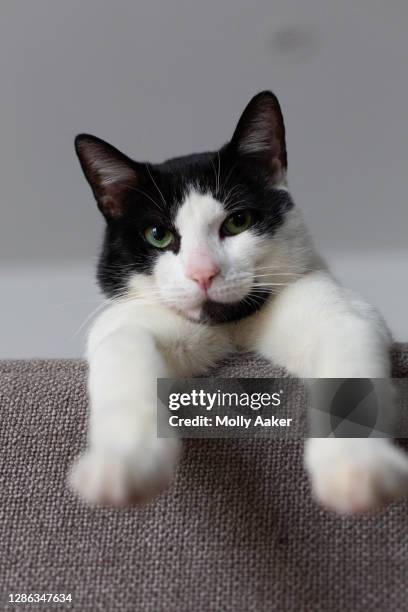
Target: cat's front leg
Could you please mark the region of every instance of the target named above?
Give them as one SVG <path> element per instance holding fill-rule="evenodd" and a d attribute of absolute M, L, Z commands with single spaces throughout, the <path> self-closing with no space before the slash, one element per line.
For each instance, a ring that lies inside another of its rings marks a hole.
<path fill-rule="evenodd" d="M 156 346 L 153 336 L 145 329 L 120 325 L 107 333 L 91 338 L 89 353 L 89 394 L 91 409 L 87 450 L 72 466 L 69 478 L 72 489 L 90 503 L 122 506 L 130 503 L 146 501 L 167 486 L 173 475 L 180 450 L 179 441 L 173 438 L 157 438 L 156 378 L 170 376 L 164 360 Z"/>
<path fill-rule="evenodd" d="M 408 490 L 408 456 L 396 446 L 390 438 L 332 438 L 310 438 L 305 443 L 305 464 L 311 480 L 312 489 L 315 497 L 326 508 L 342 513 L 360 513 L 370 511 L 407 494 Z M 324 344 L 320 346 L 322 354 L 315 364 L 315 377 L 368 378 L 382 378 L 384 386 L 391 390 L 391 381 L 387 380 L 388 369 L 382 365 L 388 352 L 386 345 L 380 350 L 381 359 L 377 353 L 381 344 L 375 337 L 378 332 L 374 327 L 367 329 L 367 324 L 363 322 L 363 329 L 359 320 L 352 322 L 352 313 L 343 322 L 345 330 L 351 325 L 356 329 L 358 347 L 354 339 L 349 339 L 344 331 L 342 346 L 334 344 L 330 348 L 330 354 L 324 354 Z M 394 411 L 392 404 L 392 393 L 384 393 L 388 397 L 378 408 L 386 414 Z M 367 345 L 370 334 L 372 336 Z M 354 363 L 354 367 L 348 367 Z"/>
<path fill-rule="evenodd" d="M 386 385 L 390 370 L 389 337 L 383 322 L 374 309 L 338 286 L 325 271 L 311 274 L 294 283 L 279 295 L 266 313 L 259 318 L 257 349 L 271 360 L 284 366 L 292 373 L 303 378 L 382 378 Z M 408 492 L 408 456 L 389 439 L 383 438 L 312 438 L 306 441 L 305 462 L 314 495 L 319 502 L 326 507 L 342 513 L 352 513 L 370 511 Z M 393 407 L 384 405 L 381 410 L 388 410 Z"/>

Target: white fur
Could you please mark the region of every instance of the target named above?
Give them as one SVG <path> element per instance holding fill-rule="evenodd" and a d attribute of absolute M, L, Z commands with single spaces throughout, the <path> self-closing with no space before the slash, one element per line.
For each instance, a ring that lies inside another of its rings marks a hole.
<path fill-rule="evenodd" d="M 389 377 L 389 335 L 382 320 L 373 309 L 337 284 L 321 259 L 316 255 L 298 212 L 291 211 L 272 239 L 258 237 L 250 230 L 231 238 L 219 239 L 219 227 L 227 216 L 221 204 L 209 196 L 191 191 L 180 209 L 176 221 L 182 240 L 180 254 L 168 252 L 159 257 L 153 276 L 137 275 L 131 280 L 126 298 L 113 303 L 96 321 L 89 336 L 88 349 L 91 414 L 88 451 L 72 469 L 71 478 L 72 486 L 90 502 L 120 504 L 149 497 L 168 483 L 175 469 L 179 452 L 177 440 L 156 437 L 156 378 L 203 374 L 221 358 L 234 350 L 254 350 L 301 377 Z M 340 512 L 368 510 L 405 491 L 408 480 L 408 459 L 387 439 L 309 439 L 306 445 L 306 462 L 315 495 L 323 504 Z M 210 297 L 227 303 L 244 298 L 256 277 L 261 282 L 272 283 L 273 295 L 260 311 L 238 322 L 209 326 L 196 321 L 205 294 L 185 273 L 188 260 L 198 248 L 212 255 L 221 271 L 210 288 Z"/>
<path fill-rule="evenodd" d="M 197 284 L 185 275 L 189 260 L 197 253 L 207 253 L 220 269 L 221 273 L 216 277 L 209 290 L 208 295 L 212 300 L 227 303 L 239 301 L 247 295 L 253 280 L 254 268 L 258 264 L 265 249 L 264 240 L 248 231 L 229 239 L 220 240 L 219 229 L 227 215 L 222 205 L 210 196 L 200 194 L 193 190 L 189 194 L 176 216 L 175 224 L 182 237 L 180 253 L 176 255 L 170 250 L 160 257 L 154 274 L 155 286 L 159 291 L 162 300 L 172 307 L 192 318 L 198 318 L 203 300 L 206 296 Z M 137 291 L 139 279 L 134 278 L 135 286 Z"/>

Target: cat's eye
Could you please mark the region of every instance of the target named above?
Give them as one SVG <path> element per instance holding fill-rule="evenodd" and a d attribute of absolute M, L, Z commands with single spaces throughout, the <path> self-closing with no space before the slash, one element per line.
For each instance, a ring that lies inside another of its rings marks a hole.
<path fill-rule="evenodd" d="M 226 219 L 222 226 L 221 231 L 223 235 L 228 236 L 233 236 L 241 233 L 248 229 L 251 225 L 253 220 L 251 213 L 247 211 L 242 211 L 240 212 L 236 212 Z"/>
<path fill-rule="evenodd" d="M 164 227 L 160 226 L 150 226 L 145 230 L 144 235 L 147 241 L 153 246 L 160 249 L 163 249 L 167 247 L 172 243 L 174 239 L 174 235 L 171 231 Z"/>

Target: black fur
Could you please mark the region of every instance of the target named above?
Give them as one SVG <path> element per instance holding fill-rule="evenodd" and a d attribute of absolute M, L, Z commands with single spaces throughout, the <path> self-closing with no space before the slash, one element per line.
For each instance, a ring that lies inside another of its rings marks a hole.
<path fill-rule="evenodd" d="M 249 210 L 255 220 L 251 231 L 272 235 L 294 203 L 287 192 L 275 188 L 286 168 L 286 150 L 283 121 L 277 99 L 269 92 L 262 92 L 251 101 L 243 113 L 232 140 L 218 151 L 188 155 L 171 159 L 159 164 L 136 163 L 102 140 L 86 134 L 76 137 L 76 148 L 83 170 L 92 188 L 99 207 L 106 218 L 107 226 L 97 274 L 99 283 L 105 294 L 110 297 L 119 295 L 125 291 L 130 276 L 135 273 L 151 274 L 160 251 L 150 245 L 144 237 L 144 230 L 149 226 L 157 224 L 168 228 L 177 236 L 170 248 L 177 253 L 181 239 L 174 226 L 174 219 L 178 208 L 191 188 L 203 193 L 209 193 L 222 202 L 228 211 Z M 208 302 L 203 309 L 203 318 L 218 322 L 241 318 L 261 307 L 267 297 L 267 292 L 257 292 L 245 303 L 230 305 Z M 111 164 L 125 169 L 127 175 L 124 181 L 103 181 L 100 171 L 105 165 L 108 171 Z M 270 148 L 265 148 L 265 138 L 270 139 Z"/>
<path fill-rule="evenodd" d="M 271 292 L 266 289 L 256 289 L 255 286 L 253 290 L 245 299 L 235 303 L 229 304 L 215 302 L 210 300 L 203 304 L 201 316 L 201 321 L 213 324 L 222 323 L 240 320 L 259 310 L 267 300 Z"/>

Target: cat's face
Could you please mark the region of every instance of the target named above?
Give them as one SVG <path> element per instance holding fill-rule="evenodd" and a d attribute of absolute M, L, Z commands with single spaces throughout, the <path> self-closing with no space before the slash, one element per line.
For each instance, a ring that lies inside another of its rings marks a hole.
<path fill-rule="evenodd" d="M 276 236 L 293 204 L 285 187 L 286 155 L 283 120 L 277 100 L 270 92 L 263 92 L 251 100 L 240 120 L 232 140 L 218 151 L 176 158 L 160 164 L 136 163 L 100 139 L 87 135 L 77 136 L 76 147 L 84 171 L 107 223 L 104 245 L 99 264 L 98 277 L 103 290 L 111 297 L 124 296 L 147 304 L 160 302 L 192 319 L 204 319 L 217 322 L 239 319 L 259 308 L 271 292 L 282 266 L 282 254 L 278 252 L 274 267 L 274 248 L 278 242 Z"/>

